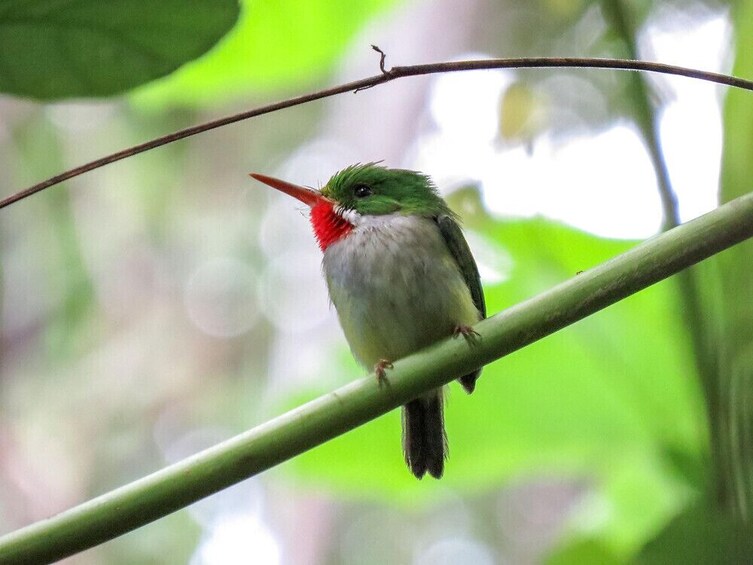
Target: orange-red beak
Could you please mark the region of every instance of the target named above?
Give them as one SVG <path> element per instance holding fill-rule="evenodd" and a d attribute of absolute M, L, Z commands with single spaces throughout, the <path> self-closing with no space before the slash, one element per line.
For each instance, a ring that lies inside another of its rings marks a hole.
<path fill-rule="evenodd" d="M 319 192 L 309 188 L 293 184 L 276 178 L 261 174 L 255 173 L 250 173 L 251 177 L 267 185 L 291 196 L 313 208 L 317 204 L 330 201 Z"/>

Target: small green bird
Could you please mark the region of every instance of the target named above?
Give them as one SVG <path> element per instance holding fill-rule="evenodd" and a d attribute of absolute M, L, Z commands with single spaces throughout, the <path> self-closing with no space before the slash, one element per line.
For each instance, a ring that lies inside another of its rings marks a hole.
<path fill-rule="evenodd" d="M 476 264 L 454 214 L 439 194 L 428 176 L 415 171 L 387 168 L 371 163 L 351 166 L 335 174 L 319 192 L 260 174 L 251 174 L 253 178 L 296 198 L 311 208 L 310 218 L 317 241 L 323 253 L 323 270 L 331 299 L 354 357 L 365 367 L 374 369 L 380 381 L 394 361 L 451 335 L 475 336 L 471 326 L 486 316 L 485 301 Z M 406 464 L 419 480 L 427 472 L 435 478 L 442 477 L 448 447 L 444 426 L 442 389 L 436 389 L 403 406 L 403 446 Z M 473 392 L 480 369 L 461 377 L 459 381 L 468 393 Z"/>

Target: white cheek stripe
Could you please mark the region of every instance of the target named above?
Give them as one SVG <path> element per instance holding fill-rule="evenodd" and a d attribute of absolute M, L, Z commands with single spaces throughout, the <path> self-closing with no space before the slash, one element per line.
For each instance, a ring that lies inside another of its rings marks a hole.
<path fill-rule="evenodd" d="M 342 206 L 336 206 L 334 209 L 335 213 L 349 223 L 354 226 L 358 226 L 363 220 L 363 216 L 356 211 L 352 209 L 346 208 Z"/>

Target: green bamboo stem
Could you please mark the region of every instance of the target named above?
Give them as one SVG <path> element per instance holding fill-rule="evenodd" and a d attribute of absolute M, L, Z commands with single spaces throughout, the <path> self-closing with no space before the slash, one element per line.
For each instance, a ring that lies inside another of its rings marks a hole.
<path fill-rule="evenodd" d="M 382 415 L 424 392 L 450 382 L 456 375 L 463 374 L 528 345 L 731 246 L 753 236 L 753 193 L 730 202 L 701 217 L 641 243 L 631 250 L 580 274 L 539 295 L 480 322 L 476 327 L 480 338 L 471 346 L 463 339 L 448 339 L 397 362 L 388 373 L 389 384 L 380 388 L 374 376 L 362 378 L 244 433 L 186 459 L 41 522 L 35 523 L 0 538 L 0 563 L 45 563 L 55 561 L 99 544 L 135 529 L 274 466 Z"/>
<path fill-rule="evenodd" d="M 753 257 L 753 245 L 748 243 L 714 262 L 720 279 L 713 289 L 713 308 L 711 312 L 720 321 L 714 329 L 719 332 L 709 341 L 714 347 L 712 360 L 717 363 L 717 423 L 715 431 L 719 439 L 718 455 L 726 489 L 720 493 L 721 506 L 727 514 L 742 523 L 749 524 L 753 522 L 753 374 L 753 304 L 751 300 L 750 264 Z M 750 157 L 753 150 L 753 138 L 750 134 L 753 123 L 753 102 L 749 96 L 740 96 L 730 90 L 724 102 L 724 132 L 721 174 L 721 201 L 730 200 L 749 191 L 753 164 Z M 734 23 L 736 40 L 734 69 L 742 71 L 753 70 L 753 55 L 746 41 L 753 31 L 753 5 L 749 2 L 732 3 L 730 19 Z"/>
<path fill-rule="evenodd" d="M 676 281 L 679 291 L 676 297 L 692 347 L 697 374 L 704 397 L 709 430 L 711 483 L 713 490 L 712 497 L 721 507 L 729 507 L 728 501 L 733 491 L 732 479 L 726 471 L 734 454 L 726 451 L 723 446 L 725 441 L 721 431 L 725 424 L 721 419 L 719 389 L 721 376 L 718 371 L 717 356 L 719 345 L 709 338 L 710 332 L 708 325 L 709 313 L 702 302 L 702 283 L 699 270 L 688 269 L 678 274 Z M 632 93 L 633 117 L 645 144 L 655 172 L 663 213 L 662 231 L 666 231 L 680 225 L 680 217 L 677 196 L 672 184 L 661 141 L 656 101 L 658 97 L 651 87 L 647 75 L 634 73 L 629 78 Z M 637 42 L 638 31 L 635 27 L 636 21 L 630 3 L 622 0 L 613 0 L 604 4 L 611 21 L 625 45 L 629 59 L 639 59 Z"/>

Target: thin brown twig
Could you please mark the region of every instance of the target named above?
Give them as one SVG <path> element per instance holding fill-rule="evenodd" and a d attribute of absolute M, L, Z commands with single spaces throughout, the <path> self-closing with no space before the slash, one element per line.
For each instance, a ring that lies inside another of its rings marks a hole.
<path fill-rule="evenodd" d="M 356 92 L 382 84 L 399 78 L 432 74 L 478 70 L 536 68 L 585 68 L 640 71 L 687 77 L 746 90 L 753 91 L 753 81 L 718 73 L 648 61 L 619 59 L 564 57 L 559 58 L 545 57 L 471 60 L 393 67 L 387 71 L 384 66 L 386 56 L 382 50 L 375 46 L 380 55 L 380 74 L 289 99 L 189 127 L 116 152 L 61 173 L 0 200 L 1 209 L 39 192 L 85 173 L 138 154 L 214 129 L 251 118 L 351 91 Z"/>

